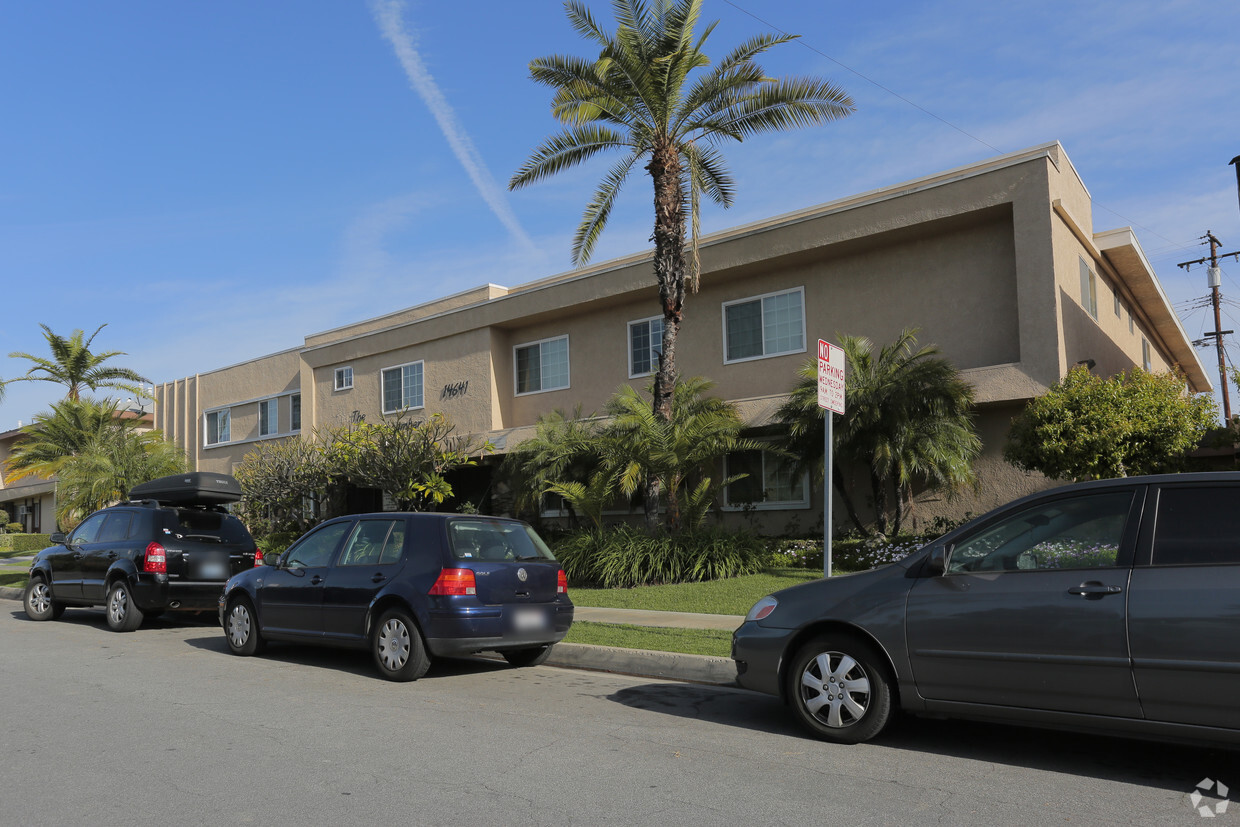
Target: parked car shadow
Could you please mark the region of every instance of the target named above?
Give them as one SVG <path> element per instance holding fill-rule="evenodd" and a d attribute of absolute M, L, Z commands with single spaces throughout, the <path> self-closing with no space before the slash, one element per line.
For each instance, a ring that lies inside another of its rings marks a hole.
<path fill-rule="evenodd" d="M 1083 733 L 956 720 L 937 720 L 904 715 L 875 740 L 857 747 L 831 744 L 810 737 L 793 719 L 791 713 L 777 698 L 737 688 L 663 683 L 625 688 L 607 697 L 613 701 L 637 709 L 712 722 L 723 725 L 803 739 L 810 749 L 835 750 L 884 748 L 934 754 L 1181 791 L 1189 791 L 1204 778 L 1240 778 L 1240 751 L 1144 741 Z"/>
<path fill-rule="evenodd" d="M 368 652 L 354 649 L 332 648 L 283 642 L 272 642 L 255 658 L 308 667 L 329 669 L 382 680 Z M 427 674 L 419 680 L 425 680 L 471 674 L 480 674 L 511 669 L 506 664 L 484 657 L 434 659 Z M 186 644 L 201 650 L 234 657 L 217 626 L 216 633 L 186 638 Z"/>

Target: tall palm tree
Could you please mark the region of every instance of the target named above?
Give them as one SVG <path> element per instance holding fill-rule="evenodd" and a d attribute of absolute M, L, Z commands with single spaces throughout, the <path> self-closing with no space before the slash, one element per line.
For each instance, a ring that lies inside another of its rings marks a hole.
<path fill-rule="evenodd" d="M 34 363 L 26 374 L 7 381 L 47 381 L 65 385 L 68 389 L 67 398 L 78 401 L 82 388 L 94 391 L 102 387 L 123 390 L 137 396 L 147 395 L 140 383 L 151 381 L 130 369 L 102 365 L 110 359 L 127 354 L 120 351 L 110 351 L 98 354 L 92 353 L 90 347 L 94 339 L 107 324 L 100 325 L 90 337 L 86 338 L 83 330 L 75 330 L 69 339 L 56 334 L 45 324 L 40 324 L 52 355 L 50 359 L 23 352 L 11 352 L 10 358 L 24 358 Z"/>
<path fill-rule="evenodd" d="M 950 491 L 975 482 L 972 463 L 982 448 L 975 431 L 971 409 L 974 391 L 934 345 L 917 346 L 916 329 L 906 329 L 876 354 L 871 339 L 855 336 L 839 336 L 847 361 L 845 412 L 834 428 L 832 480 L 857 530 L 865 531 L 842 472 L 842 461 L 865 467 L 870 478 L 878 534 L 886 534 L 889 494 L 896 493 L 895 528 L 912 503 L 912 487 L 916 482 Z M 817 406 L 817 365 L 810 361 L 799 372 L 800 379 L 785 403 L 779 409 L 776 416 L 789 427 L 788 450 L 799 459 L 800 469 L 823 468 L 825 426 L 822 409 Z"/>
<path fill-rule="evenodd" d="M 607 149 L 622 153 L 598 187 L 575 234 L 571 253 L 576 265 L 587 263 L 625 180 L 641 160 L 652 179 L 654 193 L 653 266 L 663 317 L 663 334 L 653 389 L 652 409 L 663 421 L 670 421 L 676 380 L 675 349 L 688 285 L 696 290 L 698 278 L 697 244 L 702 194 L 726 208 L 733 202 L 734 183 L 715 145 L 761 133 L 819 124 L 847 116 L 855 109 L 851 98 L 841 89 L 819 78 L 769 78 L 754 58 L 794 36 L 765 34 L 750 38 L 713 64 L 703 49 L 716 23 L 712 23 L 695 39 L 702 0 L 612 0 L 617 29 L 608 33 L 595 20 L 584 2 L 569 0 L 564 5 L 572 27 L 601 50 L 595 60 L 557 54 L 531 61 L 530 78 L 554 90 L 551 109 L 565 129 L 545 141 L 510 179 L 509 189 L 521 188 L 579 164 Z M 647 480 L 647 499 L 658 508 L 659 481 Z M 686 209 L 692 228 L 692 261 L 686 260 Z"/>

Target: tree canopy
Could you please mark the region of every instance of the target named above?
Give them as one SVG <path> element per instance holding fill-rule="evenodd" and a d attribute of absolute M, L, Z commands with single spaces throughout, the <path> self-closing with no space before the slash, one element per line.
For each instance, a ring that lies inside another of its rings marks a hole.
<path fill-rule="evenodd" d="M 1108 379 L 1093 375 L 1085 366 L 1077 366 L 1041 396 L 1034 398 L 1012 423 L 1004 453 L 1005 459 L 1021 469 L 1040 472 L 1053 479 L 1100 479 L 1178 470 L 1187 452 L 1193 449 L 1218 418 L 1217 406 L 1209 395 L 1188 395 L 1184 378 L 1177 373 L 1151 374 L 1137 367 Z"/>
<path fill-rule="evenodd" d="M 126 354 L 120 351 L 109 351 L 97 354 L 91 352 L 90 347 L 96 337 L 107 324 L 102 324 L 87 339 L 83 330 L 75 330 L 68 339 L 55 333 L 45 324 L 40 324 L 51 353 L 51 359 L 23 352 L 11 352 L 9 357 L 26 359 L 34 363 L 24 375 L 10 379 L 8 383 L 24 381 L 46 381 L 65 385 L 68 389 L 67 398 L 75 401 L 79 399 L 83 388 L 95 391 L 102 387 L 127 391 L 136 397 L 147 395 L 140 383 L 151 381 L 131 369 L 104 365 L 109 360 Z"/>

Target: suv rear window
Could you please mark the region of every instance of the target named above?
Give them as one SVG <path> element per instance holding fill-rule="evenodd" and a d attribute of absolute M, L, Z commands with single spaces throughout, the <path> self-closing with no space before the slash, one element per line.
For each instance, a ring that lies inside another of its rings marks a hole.
<path fill-rule="evenodd" d="M 464 519 L 451 521 L 448 528 L 449 545 L 455 558 L 459 560 L 492 561 L 540 560 L 555 560 L 554 555 L 532 528 L 521 523 L 493 520 Z"/>
<path fill-rule="evenodd" d="M 243 545 L 251 542 L 250 535 L 242 523 L 235 517 L 226 513 L 193 509 L 168 508 L 162 510 L 164 523 L 163 528 L 180 539 L 213 540 L 223 543 Z"/>

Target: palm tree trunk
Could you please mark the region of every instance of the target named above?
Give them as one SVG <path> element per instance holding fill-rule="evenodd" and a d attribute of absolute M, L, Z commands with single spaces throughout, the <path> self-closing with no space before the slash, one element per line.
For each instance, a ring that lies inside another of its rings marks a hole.
<path fill-rule="evenodd" d="M 887 532 L 887 499 L 884 481 L 875 474 L 871 473 L 871 482 L 875 512 L 875 521 L 877 533 L 886 536 Z"/>
<path fill-rule="evenodd" d="M 865 528 L 861 521 L 847 489 L 844 477 L 838 463 L 832 462 L 832 473 L 835 490 L 839 493 L 849 518 L 858 532 L 864 534 Z"/>
<path fill-rule="evenodd" d="M 684 276 L 685 270 L 684 242 L 685 230 L 684 202 L 680 179 L 681 160 L 673 143 L 666 142 L 653 148 L 651 160 L 646 167 L 653 179 L 655 216 L 654 230 L 651 239 L 655 245 L 653 267 L 663 311 L 663 337 L 653 389 L 653 414 L 667 423 L 672 417 L 672 401 L 677 375 L 675 365 L 675 346 L 681 322 L 685 292 Z M 647 529 L 652 532 L 657 528 L 659 515 L 659 480 L 647 480 L 645 508 Z"/>

